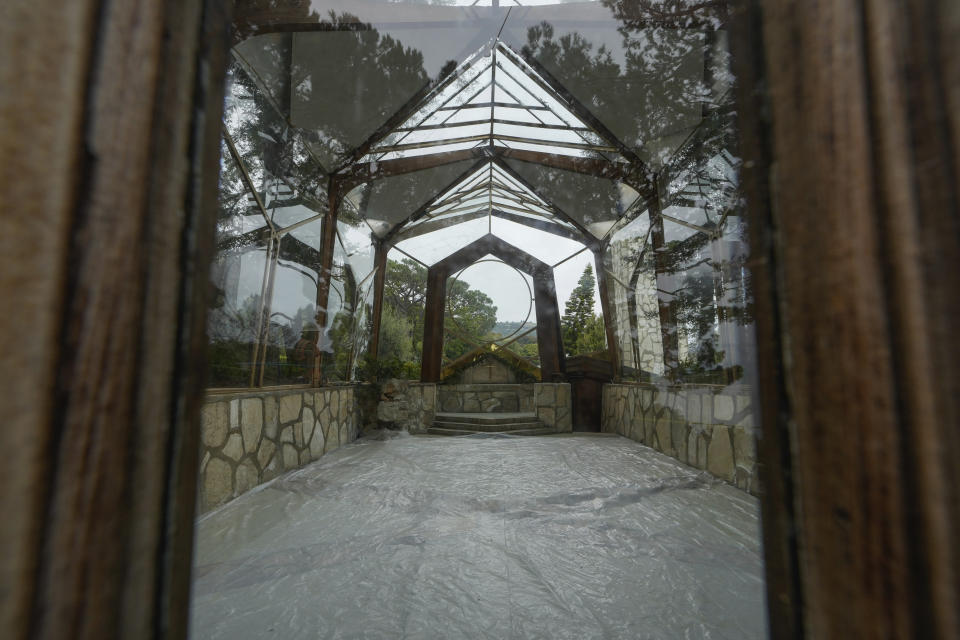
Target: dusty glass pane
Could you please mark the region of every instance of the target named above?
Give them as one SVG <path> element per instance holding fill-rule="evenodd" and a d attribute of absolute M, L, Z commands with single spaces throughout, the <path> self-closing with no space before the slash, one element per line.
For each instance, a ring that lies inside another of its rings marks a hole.
<path fill-rule="evenodd" d="M 637 192 L 628 186 L 614 180 L 593 177 L 585 174 L 554 168 L 547 168 L 526 162 L 508 161 L 509 165 L 525 180 L 530 184 L 538 195 L 549 198 L 561 211 L 584 227 L 596 237 L 601 238 L 607 233 L 619 217 L 625 213 L 638 198 Z"/>
<path fill-rule="evenodd" d="M 429 266 L 448 256 L 467 245 L 489 233 L 489 220 L 485 214 L 480 217 L 451 226 L 398 243 L 397 248 L 419 260 Z"/>
<path fill-rule="evenodd" d="M 279 258 L 273 278 L 272 293 L 263 367 L 263 384 L 306 384 L 310 382 L 313 368 L 314 345 L 317 332 L 316 317 L 316 307 L 318 276 L 321 268 L 320 253 L 316 249 L 300 240 L 291 233 L 281 238 Z M 304 227 L 317 226 L 315 233 L 319 233 L 322 222 L 316 221 Z"/>
<path fill-rule="evenodd" d="M 263 292 L 270 262 L 266 247 L 259 243 L 254 243 L 221 251 L 214 260 L 211 271 L 211 286 L 212 292 L 208 314 L 207 329 L 209 341 L 208 356 L 210 370 L 209 387 L 245 387 L 251 385 L 256 356 L 255 349 L 258 342 L 259 328 L 263 320 L 264 308 Z"/>
<path fill-rule="evenodd" d="M 752 306 L 727 36 L 719 5 L 682 0 L 658 3 L 459 0 L 436 2 L 313 0 L 307 4 L 280 0 L 241 21 L 228 94 L 216 281 L 222 290 L 220 344 L 260 354 L 242 359 L 237 351 L 220 375 L 249 378 L 266 387 L 308 379 L 297 358 L 319 310 L 327 318 L 316 340 L 322 355 L 322 387 L 302 394 L 285 409 L 272 463 L 232 457 L 212 445 L 206 453 L 229 469 L 223 493 L 203 470 L 202 505 L 214 506 L 251 486 L 326 455 L 377 425 L 421 434 L 448 435 L 530 426 L 531 435 L 579 430 L 618 434 L 691 468 L 692 477 L 736 493 L 750 510 L 757 488 L 754 438 Z M 640 556 L 653 558 L 640 582 L 612 586 L 579 564 L 571 572 L 593 581 L 597 601 L 654 593 L 685 604 L 682 629 L 705 637 L 729 632 L 728 617 L 711 602 L 699 607 L 695 584 L 717 587 L 715 570 L 696 564 L 680 591 L 664 575 L 654 551 L 632 540 Z M 487 610 L 472 597 L 442 589 L 426 600 L 484 612 L 453 635 L 479 638 L 503 610 Z M 557 629 L 585 630 L 576 637 L 610 635 L 631 613 L 598 625 L 560 606 L 548 614 Z M 463 533 L 461 518 L 451 527 L 441 518 L 411 532 L 390 532 L 416 555 L 431 551 L 433 529 Z M 375 592 L 396 585 L 361 562 L 348 596 L 378 602 Z M 251 626 L 289 616 L 289 603 L 270 603 L 244 619 Z M 733 623 L 745 638 L 761 636 L 760 603 L 750 600 L 750 618 Z M 448 287 L 443 309 L 426 306 L 428 271 Z M 288 550 L 324 560 L 329 554 L 295 532 Z M 222 317 L 245 317 L 234 309 L 254 309 L 253 332 L 246 336 Z M 487 252 L 522 262 L 535 276 L 480 257 Z M 387 251 L 382 301 L 377 299 L 377 249 Z M 267 406 L 284 391 L 266 388 L 244 398 Z M 324 626 L 319 635 L 343 633 L 342 621 L 321 616 Z M 435 573 L 415 580 L 426 594 L 439 587 Z M 656 491 L 655 500 L 673 506 L 677 492 Z M 497 384 L 505 388 L 456 390 L 460 384 Z M 273 547 L 255 559 L 276 567 Z M 303 601 L 334 597 L 321 586 Z M 323 299 L 322 276 L 330 266 L 329 299 Z M 429 491 L 447 496 L 450 478 Z M 525 422 L 509 422 L 505 415 L 521 410 Z M 321 256 L 325 230 L 334 250 Z M 329 496 L 333 486 L 302 488 Z M 516 582 L 511 570 L 502 581 L 508 589 Z M 458 276 L 443 270 L 471 264 Z M 552 521 L 543 533 L 561 535 Z M 353 447 L 340 460 L 354 460 Z"/>

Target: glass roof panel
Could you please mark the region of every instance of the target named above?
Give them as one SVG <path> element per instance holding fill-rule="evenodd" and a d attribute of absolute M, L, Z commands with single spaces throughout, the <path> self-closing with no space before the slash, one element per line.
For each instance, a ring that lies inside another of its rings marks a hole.
<path fill-rule="evenodd" d="M 550 265 L 557 263 L 567 257 L 584 249 L 584 245 L 579 242 L 508 220 L 497 217 L 493 217 L 491 221 L 491 232 L 506 241 L 521 248 L 529 254 Z"/>
<path fill-rule="evenodd" d="M 603 237 L 612 225 L 638 198 L 637 192 L 617 181 L 514 160 L 507 160 L 507 164 L 534 187 L 537 193 L 547 197 L 565 213 L 587 228 L 598 237 Z"/>
<path fill-rule="evenodd" d="M 372 150 L 401 157 L 415 154 L 425 148 L 434 148 L 447 142 L 497 142 L 506 146 L 513 142 L 546 146 L 547 151 L 574 156 L 589 151 L 616 151 L 612 143 L 588 128 L 584 122 L 565 107 L 561 100 L 547 90 L 547 84 L 521 62 L 510 61 L 517 56 L 498 43 L 488 56 L 497 62 L 492 65 L 481 49 L 467 62 L 458 67 L 456 80 L 424 100 L 420 107 L 391 134 L 382 136 L 373 146 Z M 384 157 L 373 152 L 366 159 Z"/>
<path fill-rule="evenodd" d="M 489 222 L 487 216 L 464 223 L 459 224 L 397 243 L 396 247 L 401 250 L 428 265 L 432 265 L 444 258 L 487 234 L 489 230 Z"/>
<path fill-rule="evenodd" d="M 265 33 L 248 38 L 235 47 L 261 87 L 292 125 L 314 133 L 312 148 L 328 171 L 338 167 L 350 152 L 362 143 L 388 119 L 437 79 L 449 72 L 450 65 L 463 60 L 495 34 L 492 20 L 476 15 L 471 16 L 463 9 L 364 2 L 318 2 L 311 3 L 311 13 L 289 20 L 303 22 L 305 31 L 293 33 Z M 316 29 L 317 23 L 326 25 L 326 29 Z M 350 104 L 352 109 L 343 109 L 342 104 Z M 373 19 L 364 21 L 364 13 Z"/>
<path fill-rule="evenodd" d="M 685 168 L 667 186 L 667 201 L 680 206 L 703 208 L 710 211 L 711 216 L 720 216 L 724 211 L 736 207 L 739 162 L 725 149 L 703 160 Z"/>
<path fill-rule="evenodd" d="M 710 5 L 692 9 L 679 2 L 675 17 L 668 6 L 646 9 L 633 3 L 593 4 L 582 3 L 557 7 L 533 7 L 512 10 L 501 37 L 517 51 L 521 50 L 561 84 L 623 142 L 634 149 L 642 159 L 659 169 L 702 118 L 704 105 L 717 104 L 729 90 L 730 80 L 726 68 L 725 34 L 715 30 L 721 25 Z"/>
<path fill-rule="evenodd" d="M 671 242 L 681 242 L 699 233 L 698 231 L 687 226 L 682 225 L 664 217 L 664 239 L 667 244 Z"/>
<path fill-rule="evenodd" d="M 337 232 L 348 261 L 358 283 L 364 279 L 374 269 L 374 247 L 369 229 L 366 225 L 352 225 L 337 221 Z"/>
<path fill-rule="evenodd" d="M 548 222 L 560 226 L 565 233 L 577 232 L 575 226 L 553 214 L 552 209 L 529 189 L 497 165 L 491 163 L 479 168 L 451 188 L 429 208 L 423 217 L 410 223 L 406 228 L 429 224 L 432 229 L 437 221 L 467 219 L 462 216 L 493 210 L 502 218 L 534 226 Z"/>
<path fill-rule="evenodd" d="M 649 217 L 645 211 L 615 231 L 610 240 L 611 244 L 630 241 L 631 242 L 639 242 L 641 246 L 649 243 L 649 234 L 650 226 Z"/>
<path fill-rule="evenodd" d="M 237 142 L 241 154 L 250 155 L 250 173 L 279 226 L 294 224 L 320 212 L 326 200 L 315 177 L 343 163 L 366 140 L 374 143 L 364 160 L 394 160 L 487 146 L 579 157 L 603 157 L 621 163 L 614 134 L 656 169 L 668 161 L 730 96 L 726 35 L 706 9 L 687 12 L 682 25 L 666 9 L 625 16 L 623 3 L 582 2 L 512 7 L 456 6 L 372 0 L 312 0 L 309 15 L 284 19 L 314 25 L 297 33 L 262 33 L 236 46 L 239 64 L 263 96 L 248 103 L 273 110 L 282 126 L 260 126 L 256 135 Z M 442 216 L 457 217 L 493 206 L 515 217 L 542 215 L 569 229 L 570 223 L 556 218 L 545 198 L 599 238 L 638 200 L 636 191 L 615 181 L 510 159 L 508 163 L 541 197 L 499 170 L 495 179 L 480 177 L 438 200 L 421 224 Z M 465 162 L 377 180 L 350 195 L 353 208 L 380 237 L 424 206 L 471 164 Z M 698 225 L 718 217 L 733 191 L 717 182 L 736 183 L 735 169 L 718 154 L 694 170 L 667 170 L 669 201 L 677 220 Z M 390 121 L 399 127 L 373 141 L 370 137 Z M 286 171 L 311 164 L 311 171 Z"/>
<path fill-rule="evenodd" d="M 322 245 L 322 235 L 323 219 L 319 218 L 302 225 L 292 230 L 283 237 L 291 236 L 320 253 Z"/>
<path fill-rule="evenodd" d="M 369 219 L 387 222 L 392 226 L 402 222 L 432 199 L 435 195 L 455 181 L 462 173 L 472 165 L 473 161 L 468 160 L 402 175 L 375 180 L 368 188 L 359 206 L 360 214 Z"/>
<path fill-rule="evenodd" d="M 288 64 L 292 43 L 292 35 L 288 33 L 270 33 L 246 40 L 237 44 L 232 51 L 233 57 L 242 68 L 256 88 L 260 92 L 281 117 L 285 116 L 289 109 L 290 83 L 290 72 Z"/>
<path fill-rule="evenodd" d="M 260 210 L 252 194 L 248 191 L 238 167 L 226 146 L 221 143 L 221 168 L 219 176 L 219 207 L 217 223 L 217 241 L 221 243 L 226 239 L 236 237 L 248 232 L 267 226 L 267 222 Z"/>

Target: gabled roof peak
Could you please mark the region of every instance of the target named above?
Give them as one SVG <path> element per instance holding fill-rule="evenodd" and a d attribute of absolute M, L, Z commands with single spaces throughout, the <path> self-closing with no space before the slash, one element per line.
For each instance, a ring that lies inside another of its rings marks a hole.
<path fill-rule="evenodd" d="M 600 158 L 612 163 L 627 162 L 620 150 L 624 147 L 608 133 L 599 131 L 575 113 L 584 109 L 570 103 L 505 43 L 496 40 L 477 50 L 443 80 L 423 100 L 397 119 L 402 124 L 363 145 L 358 161 L 369 163 L 486 146 L 535 151 L 564 156 Z"/>

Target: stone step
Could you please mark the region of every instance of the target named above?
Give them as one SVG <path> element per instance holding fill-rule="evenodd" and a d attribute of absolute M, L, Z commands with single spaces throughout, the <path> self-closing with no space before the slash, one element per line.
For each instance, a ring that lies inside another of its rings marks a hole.
<path fill-rule="evenodd" d="M 426 432 L 431 435 L 452 436 L 485 436 L 489 437 L 512 436 L 525 436 L 548 435 L 556 433 L 553 429 L 544 426 L 539 428 L 524 429 L 497 431 L 480 431 L 465 429 L 454 429 L 431 426 Z"/>
<path fill-rule="evenodd" d="M 431 426 L 439 428 L 458 430 L 469 430 L 479 432 L 497 432 L 543 428 L 544 426 L 542 422 L 538 420 L 534 421 L 489 424 L 481 423 L 471 423 L 441 420 L 434 420 Z"/>
<path fill-rule="evenodd" d="M 436 414 L 428 433 L 435 435 L 547 435 L 555 432 L 552 428 L 545 426 L 541 420 L 533 413 L 452 413 L 442 412 Z"/>
<path fill-rule="evenodd" d="M 516 412 L 508 413 L 459 413 L 437 412 L 434 417 L 434 422 L 443 422 L 476 425 L 490 425 L 535 422 L 539 422 L 539 418 L 533 413 L 520 413 Z"/>

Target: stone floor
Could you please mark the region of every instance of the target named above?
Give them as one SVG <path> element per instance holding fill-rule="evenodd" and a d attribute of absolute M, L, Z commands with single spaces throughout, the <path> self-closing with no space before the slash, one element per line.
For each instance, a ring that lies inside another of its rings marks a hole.
<path fill-rule="evenodd" d="M 404 436 L 359 441 L 246 494 L 198 521 L 191 635 L 192 639 L 303 638 L 762 638 L 765 632 L 757 500 L 637 443 L 617 436 L 581 435 L 517 438 Z"/>

